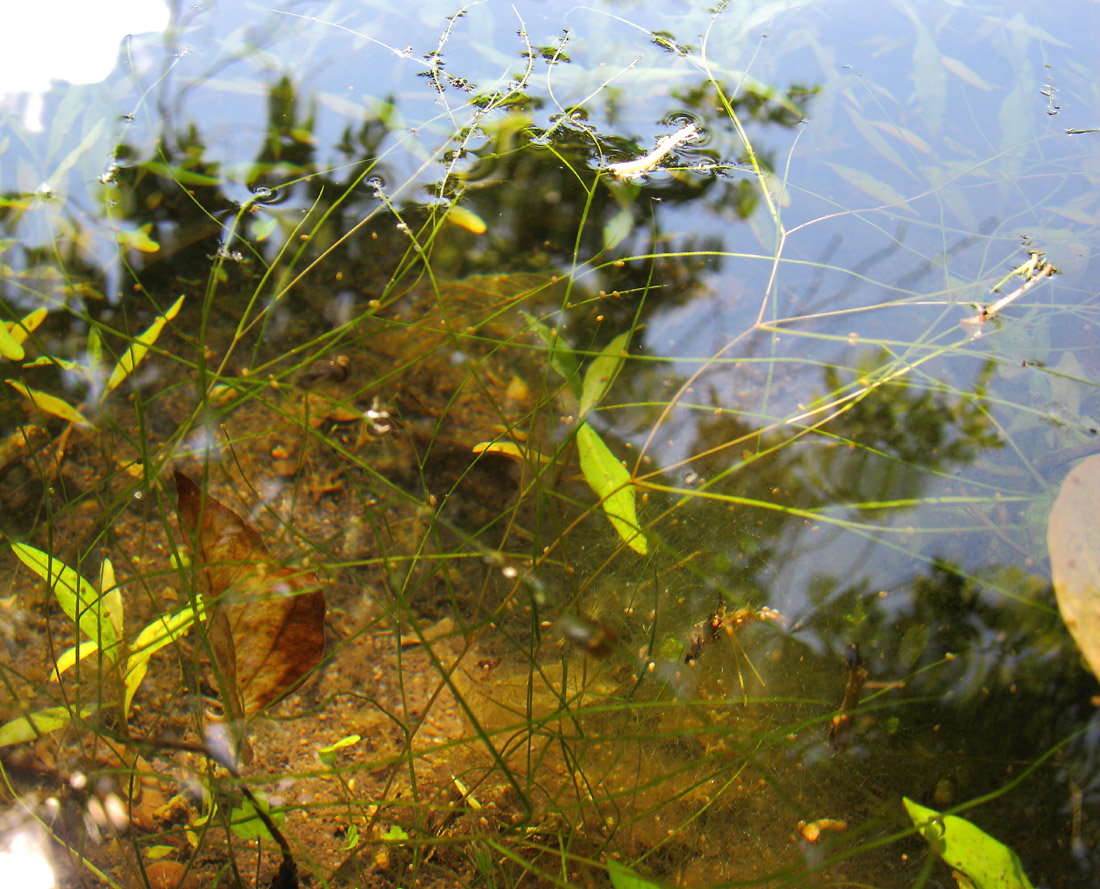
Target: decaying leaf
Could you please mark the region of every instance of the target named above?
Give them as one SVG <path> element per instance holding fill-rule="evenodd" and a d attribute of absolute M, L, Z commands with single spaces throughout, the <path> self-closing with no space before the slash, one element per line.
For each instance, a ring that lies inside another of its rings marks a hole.
<path fill-rule="evenodd" d="M 1095 455 L 1084 460 L 1072 470 L 1061 485 L 1048 522 L 1048 541 L 1055 592 L 1062 617 L 1093 672 L 1100 678 L 1100 526 L 1096 522 L 1096 506 L 1100 501 L 1100 455 Z"/>
<path fill-rule="evenodd" d="M 228 713 L 238 719 L 255 714 L 291 691 L 295 684 L 321 661 L 324 653 L 325 600 L 318 579 L 311 573 L 275 564 L 257 532 L 231 510 L 203 492 L 187 475 L 175 472 L 179 520 L 195 561 L 203 570 L 207 587 L 204 599 L 208 613 L 209 640 L 226 698 L 224 704 Z"/>

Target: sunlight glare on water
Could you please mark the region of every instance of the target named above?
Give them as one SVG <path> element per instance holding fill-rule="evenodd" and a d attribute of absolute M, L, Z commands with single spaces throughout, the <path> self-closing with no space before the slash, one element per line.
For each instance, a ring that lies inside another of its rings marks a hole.
<path fill-rule="evenodd" d="M 107 0 L 95 4 L 74 0 L 47 0 L 43 2 L 14 4 L 5 10 L 5 33 L 9 47 L 0 56 L 0 110 L 16 110 L 29 131 L 40 132 L 43 128 L 43 97 L 57 80 L 77 84 L 95 83 L 107 79 L 118 63 L 120 40 L 127 35 L 163 31 L 169 24 L 169 9 L 160 0 Z M 63 20 L 65 27 L 56 27 Z"/>
<path fill-rule="evenodd" d="M 40 843 L 25 832 L 19 831 L 12 834 L 6 842 L 6 848 L 0 848 L 0 870 L 11 883 L 24 889 L 53 889 L 57 885 L 47 853 Z"/>

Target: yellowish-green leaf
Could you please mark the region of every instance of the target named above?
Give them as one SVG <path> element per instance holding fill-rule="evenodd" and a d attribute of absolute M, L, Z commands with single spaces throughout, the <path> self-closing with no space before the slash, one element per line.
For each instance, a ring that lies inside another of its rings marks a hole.
<path fill-rule="evenodd" d="M 1016 853 L 966 820 L 952 815 L 945 815 L 915 803 L 907 798 L 902 799 L 910 818 L 933 850 L 944 862 L 964 876 L 977 889 L 1034 889 L 1022 869 L 1020 860 Z"/>
<path fill-rule="evenodd" d="M 603 246 L 605 250 L 612 250 L 620 244 L 633 230 L 635 224 L 633 215 L 627 207 L 618 211 L 603 227 Z"/>
<path fill-rule="evenodd" d="M 194 621 L 194 610 L 188 607 L 173 615 L 161 618 L 147 625 L 138 635 L 130 647 L 130 655 L 127 662 L 124 680 L 125 691 L 124 712 L 128 714 L 134 696 L 146 674 L 151 656 L 157 651 L 181 638 L 190 628 Z M 200 617 L 202 612 L 200 599 Z"/>
<path fill-rule="evenodd" d="M 160 244 L 151 238 L 152 223 L 148 223 L 135 230 L 120 230 L 117 234 L 118 241 L 123 248 L 134 249 L 144 253 L 154 253 L 160 250 Z"/>
<path fill-rule="evenodd" d="M 34 740 L 42 734 L 49 733 L 65 727 L 72 722 L 73 714 L 71 710 L 65 707 L 51 707 L 11 720 L 0 727 L 0 747 Z M 81 711 L 81 715 L 84 719 L 93 712 L 94 707 L 88 706 Z"/>
<path fill-rule="evenodd" d="M 149 161 L 139 165 L 145 169 L 157 175 L 171 179 L 180 185 L 207 186 L 217 186 L 222 183 L 218 178 L 159 161 Z"/>
<path fill-rule="evenodd" d="M 29 314 L 18 322 L 6 322 L 7 327 L 12 339 L 20 345 L 25 342 L 30 333 L 38 328 L 49 312 L 46 308 L 39 308 Z"/>
<path fill-rule="evenodd" d="M 53 677 L 56 681 L 60 681 L 60 676 L 74 665 L 79 660 L 83 660 L 100 649 L 98 644 L 90 640 L 85 640 L 78 645 L 68 649 L 58 658 L 55 664 L 55 671 Z"/>
<path fill-rule="evenodd" d="M 251 222 L 249 228 L 251 237 L 257 242 L 261 242 L 265 240 L 276 230 L 278 223 L 277 218 L 271 215 L 256 216 Z"/>
<path fill-rule="evenodd" d="M 53 415 L 74 424 L 82 426 L 91 426 L 90 422 L 77 410 L 61 399 L 43 392 L 31 389 L 12 379 L 8 379 L 6 382 L 30 400 L 37 409 Z"/>
<path fill-rule="evenodd" d="M 177 315 L 182 305 L 185 295 L 181 295 L 173 305 L 162 315 L 157 317 L 149 328 L 137 337 L 117 363 L 107 383 L 107 391 L 113 390 L 129 375 L 143 358 L 150 347 L 160 335 L 165 325 Z"/>
<path fill-rule="evenodd" d="M 11 545 L 13 552 L 27 566 L 50 585 L 64 613 L 79 626 L 82 633 L 89 639 L 98 643 L 113 661 L 118 657 L 118 638 L 110 621 L 105 618 L 102 600 L 90 582 L 56 558 L 51 558 L 47 553 L 25 544 L 16 543 Z"/>
<path fill-rule="evenodd" d="M 581 423 L 578 429 L 577 438 L 579 461 L 586 481 L 600 499 L 600 505 L 623 542 L 640 554 L 645 555 L 648 551 L 648 541 L 639 528 L 636 512 L 636 493 L 626 469 L 613 454 L 599 435 L 588 423 Z"/>
<path fill-rule="evenodd" d="M 25 352 L 21 344 L 12 335 L 6 322 L 0 322 L 0 355 L 9 360 L 14 361 L 22 361 L 25 356 Z"/>
<path fill-rule="evenodd" d="M 100 572 L 99 589 L 103 604 L 104 613 L 114 629 L 117 638 L 121 639 L 125 636 L 124 619 L 124 606 L 120 591 L 117 587 L 113 565 L 109 559 L 104 558 Z"/>
<path fill-rule="evenodd" d="M 487 226 L 483 219 L 477 214 L 470 210 L 460 206 L 454 206 L 449 209 L 446 217 L 448 222 L 465 229 L 475 234 L 483 234 L 487 230 Z"/>
<path fill-rule="evenodd" d="M 626 347 L 631 334 L 627 332 L 615 337 L 588 366 L 585 372 L 580 395 L 579 414 L 581 418 L 598 405 L 606 394 L 621 369 L 626 353 Z"/>
<path fill-rule="evenodd" d="M 613 889 L 658 889 L 658 884 L 644 878 L 625 865 L 614 859 L 608 859 L 607 866 Z"/>
<path fill-rule="evenodd" d="M 533 330 L 550 350 L 549 357 L 551 365 L 567 382 L 571 391 L 575 396 L 580 397 L 580 375 L 576 357 L 565 342 L 558 330 L 550 327 L 530 313 L 523 310 L 523 316 Z"/>

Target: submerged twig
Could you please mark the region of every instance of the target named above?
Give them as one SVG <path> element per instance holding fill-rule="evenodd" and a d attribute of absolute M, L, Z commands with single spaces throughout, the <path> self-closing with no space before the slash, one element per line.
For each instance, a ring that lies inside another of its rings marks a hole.
<path fill-rule="evenodd" d="M 1057 269 L 1044 258 L 1042 251 L 1032 251 L 1030 259 L 1012 271 L 993 288 L 994 293 L 1013 275 L 1019 275 L 1025 278 L 1025 282 L 1018 288 L 1009 294 L 982 308 L 976 315 L 963 319 L 961 325 L 978 327 L 1030 290 L 1041 280 L 1057 273 Z"/>
<path fill-rule="evenodd" d="M 621 162 L 609 165 L 607 169 L 614 177 L 620 180 L 637 178 L 655 169 L 660 161 L 668 154 L 685 141 L 692 140 L 701 134 L 694 123 L 689 123 L 676 132 L 660 140 L 652 152 L 634 161 Z"/>

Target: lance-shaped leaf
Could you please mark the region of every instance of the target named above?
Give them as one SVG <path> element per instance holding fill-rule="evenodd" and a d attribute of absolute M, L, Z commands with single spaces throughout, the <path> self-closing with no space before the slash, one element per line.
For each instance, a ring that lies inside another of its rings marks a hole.
<path fill-rule="evenodd" d="M 118 641 L 120 637 L 107 613 L 104 600 L 94 586 L 77 572 L 49 554 L 25 544 L 16 543 L 11 545 L 14 554 L 28 567 L 49 584 L 64 613 L 79 626 L 82 633 L 104 651 L 112 661 L 119 657 Z M 96 648 L 88 648 L 88 654 Z"/>
<path fill-rule="evenodd" d="M 290 692 L 298 681 L 322 660 L 325 645 L 324 632 L 325 603 L 318 579 L 310 573 L 275 564 L 257 532 L 216 499 L 205 495 L 191 479 L 178 471 L 175 475 L 179 520 L 196 564 L 202 568 L 209 593 L 203 597 L 208 619 L 210 647 L 222 680 L 226 710 L 237 719 L 253 715 Z"/>
<path fill-rule="evenodd" d="M 932 848 L 950 867 L 964 875 L 976 889 L 1032 889 L 1032 885 L 1023 871 L 1020 860 L 1016 853 L 966 820 L 952 815 L 943 815 L 936 811 L 922 806 L 904 797 L 904 806 L 913 822 Z"/>
<path fill-rule="evenodd" d="M 44 411 L 76 425 L 83 426 L 91 426 L 90 422 L 77 410 L 61 399 L 43 392 L 31 389 L 19 382 L 9 378 L 6 382 L 32 402 L 36 409 Z"/>
<path fill-rule="evenodd" d="M 587 423 L 581 423 L 577 433 L 578 456 L 582 471 L 587 482 L 600 499 L 600 504 L 619 536 L 631 549 L 643 555 L 648 553 L 648 541 L 639 528 L 636 512 L 636 493 L 627 470 L 619 461 L 596 431 Z"/>
<path fill-rule="evenodd" d="M 631 334 L 627 332 L 615 337 L 588 366 L 585 372 L 580 399 L 579 413 L 582 418 L 600 403 L 619 373 L 626 355 L 626 347 Z"/>
<path fill-rule="evenodd" d="M 108 391 L 113 390 L 130 374 L 145 355 L 150 347 L 160 335 L 165 325 L 177 315 L 185 298 L 182 294 L 171 307 L 162 315 L 157 317 L 149 328 L 138 336 L 118 361 L 106 385 Z"/>

